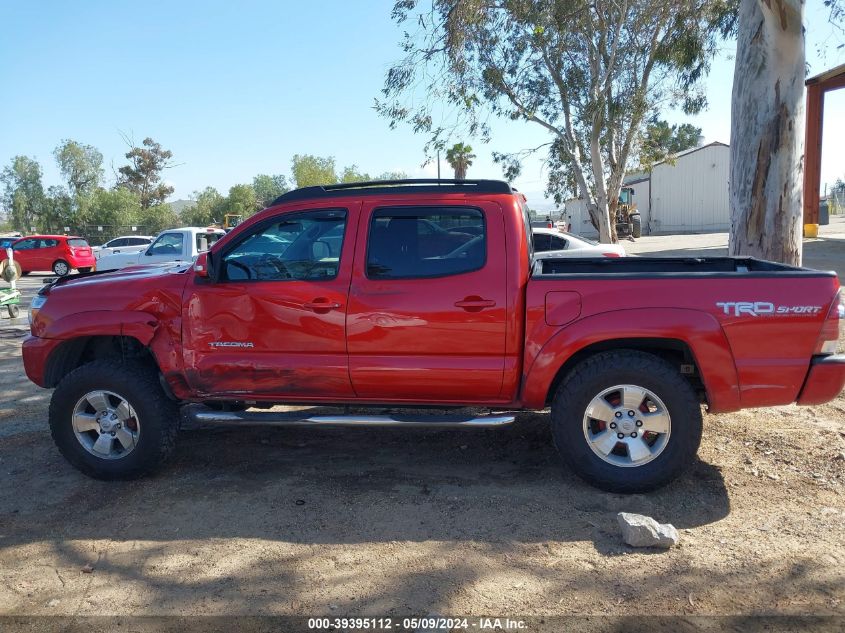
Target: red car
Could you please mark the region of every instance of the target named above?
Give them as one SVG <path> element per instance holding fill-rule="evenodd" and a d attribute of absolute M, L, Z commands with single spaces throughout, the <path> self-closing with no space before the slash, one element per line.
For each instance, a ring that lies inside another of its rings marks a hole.
<path fill-rule="evenodd" d="M 76 269 L 80 272 L 89 272 L 93 270 L 96 262 L 93 252 L 86 240 L 76 236 L 54 235 L 32 235 L 13 242 L 14 259 L 19 265 L 23 274 L 35 271 L 51 271 L 61 277 L 69 274 L 72 269 Z M 0 260 L 7 258 L 4 250 L 0 255 Z"/>
<path fill-rule="evenodd" d="M 566 258 L 535 261 L 525 202 L 506 183 L 495 181 L 400 181 L 305 188 L 289 192 L 227 234 L 190 265 L 136 267 L 113 273 L 63 278 L 41 289 L 31 305 L 31 335 L 22 343 L 26 375 L 40 387 L 55 388 L 50 407 L 51 434 L 63 455 L 82 472 L 104 479 L 129 478 L 150 471 L 172 451 L 182 415 L 209 424 L 406 427 L 496 427 L 515 421 L 515 410 L 550 410 L 551 434 L 566 465 L 593 485 L 618 492 L 646 491 L 667 483 L 694 462 L 703 427 L 702 406 L 714 413 L 793 403 L 812 405 L 835 399 L 845 383 L 845 356 L 838 355 L 840 321 L 845 315 L 836 274 L 746 258 Z M 319 404 L 339 407 L 333 415 L 265 410 L 271 404 Z M 453 409 L 453 413 L 420 412 L 420 408 Z"/>

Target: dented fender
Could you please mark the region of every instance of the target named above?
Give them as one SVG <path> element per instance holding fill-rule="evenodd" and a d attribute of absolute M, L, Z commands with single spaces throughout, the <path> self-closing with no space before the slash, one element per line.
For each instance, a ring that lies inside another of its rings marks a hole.
<path fill-rule="evenodd" d="M 100 310 L 72 313 L 54 321 L 37 320 L 33 325 L 33 335 L 40 338 L 55 339 L 65 339 L 92 336 L 128 336 L 138 339 L 143 345 L 148 346 L 154 337 L 159 325 L 157 318 L 151 314 L 135 311 L 111 311 Z"/>
<path fill-rule="evenodd" d="M 622 339 L 670 339 L 682 341 L 690 348 L 706 391 L 710 410 L 714 412 L 734 411 L 740 408 L 740 392 L 737 371 L 728 341 L 717 319 L 711 315 L 701 311 L 688 309 L 645 308 L 605 312 L 583 318 L 559 329 L 542 346 L 533 359 L 526 358 L 521 401 L 528 408 L 539 409 L 545 406 L 547 395 L 560 369 L 574 354 L 594 344 Z"/>

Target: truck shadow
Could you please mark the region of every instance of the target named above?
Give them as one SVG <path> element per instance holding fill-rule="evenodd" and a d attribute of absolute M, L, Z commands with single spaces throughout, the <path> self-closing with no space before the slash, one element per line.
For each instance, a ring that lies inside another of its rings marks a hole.
<path fill-rule="evenodd" d="M 8 525 L 0 537 L 0 547 L 43 540 L 87 539 L 99 534 L 122 540 L 173 540 L 241 537 L 314 544 L 338 544 L 371 542 L 468 540 L 493 543 L 539 543 L 549 541 L 593 541 L 600 553 L 610 553 L 620 545 L 614 515 L 620 511 L 644 513 L 682 529 L 715 522 L 727 515 L 731 506 L 719 468 L 698 460 L 679 481 L 648 495 L 615 495 L 594 489 L 562 467 L 552 444 L 546 415 L 524 413 L 513 427 L 489 431 L 380 429 L 222 429 L 184 430 L 175 456 L 157 475 L 133 482 L 102 482 L 88 479 L 69 466 L 54 448 L 46 429 L 5 438 L 0 449 L 6 484 L 0 492 L 0 522 Z"/>

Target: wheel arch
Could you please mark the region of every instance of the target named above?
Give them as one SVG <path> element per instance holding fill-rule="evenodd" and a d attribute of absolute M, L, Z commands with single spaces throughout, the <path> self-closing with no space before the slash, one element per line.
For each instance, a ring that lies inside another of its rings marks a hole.
<path fill-rule="evenodd" d="M 44 386 L 48 388 L 56 387 L 63 378 L 75 369 L 92 361 L 109 358 L 142 360 L 158 367 L 155 357 L 147 347 L 137 337 L 121 335 L 92 335 L 90 336 L 79 336 L 65 340 L 52 351 L 46 361 L 44 372 Z"/>
<path fill-rule="evenodd" d="M 738 377 L 731 349 L 718 321 L 711 315 L 701 311 L 677 308 L 664 309 L 637 309 L 606 312 L 589 316 L 562 328 L 549 338 L 526 367 L 523 379 L 522 402 L 527 408 L 543 408 L 549 401 L 560 382 L 577 363 L 596 353 L 609 350 L 632 349 L 649 352 L 672 361 L 687 359 L 691 361 L 710 410 L 716 412 L 734 411 L 740 408 Z"/>

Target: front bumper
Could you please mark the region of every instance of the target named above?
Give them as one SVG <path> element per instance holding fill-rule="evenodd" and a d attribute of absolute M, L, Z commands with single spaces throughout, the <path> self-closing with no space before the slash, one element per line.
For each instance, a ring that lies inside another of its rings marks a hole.
<path fill-rule="evenodd" d="M 47 387 L 45 376 L 48 358 L 51 353 L 62 341 L 58 340 L 41 338 L 30 335 L 24 339 L 22 346 L 22 354 L 25 371 L 27 376 L 32 382 L 41 387 Z"/>
<path fill-rule="evenodd" d="M 812 359 L 809 372 L 797 400 L 798 405 L 813 405 L 825 403 L 837 397 L 845 385 L 845 355 L 831 355 L 829 356 L 817 356 Z"/>

